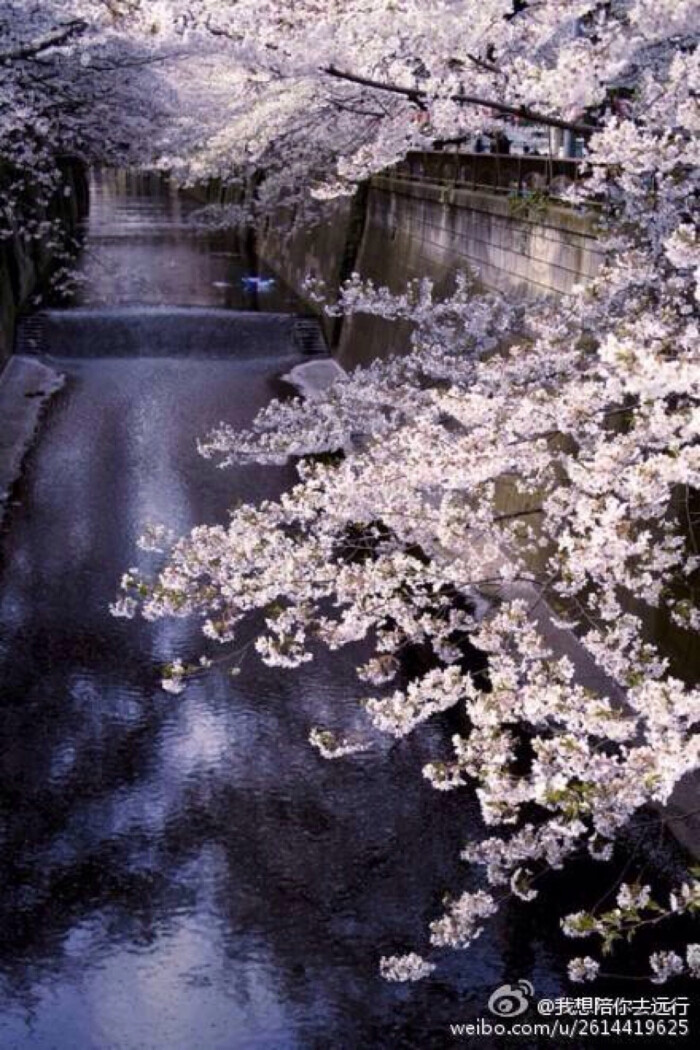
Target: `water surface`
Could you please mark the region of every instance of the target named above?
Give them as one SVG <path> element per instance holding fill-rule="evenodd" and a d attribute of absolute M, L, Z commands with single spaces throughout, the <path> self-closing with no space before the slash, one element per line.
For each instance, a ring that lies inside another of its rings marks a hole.
<path fill-rule="evenodd" d="M 86 319 L 70 355 L 56 363 L 68 375 L 29 461 L 2 539 L 0 589 L 0 1044 L 4 1050 L 393 1050 L 465 1045 L 449 1035 L 448 1024 L 485 1016 L 488 997 L 501 982 L 530 978 L 540 996 L 572 993 L 561 975 L 572 947 L 560 942 L 552 900 L 528 909 L 506 907 L 469 953 L 447 953 L 432 980 L 410 988 L 384 984 L 377 976 L 379 954 L 426 948 L 426 924 L 441 912 L 443 895 L 476 885 L 456 855 L 479 827 L 472 796 L 436 794 L 419 774 L 422 763 L 447 752 L 451 720 L 435 721 L 410 740 L 338 762 L 326 763 L 307 743 L 309 728 L 317 722 L 348 730 L 362 725 L 351 653 L 318 660 L 299 672 L 279 672 L 248 660 L 237 679 L 217 670 L 176 698 L 159 689 L 160 667 L 175 655 L 198 655 L 201 638 L 189 623 L 149 625 L 112 619 L 107 610 L 121 572 L 136 561 L 135 541 L 148 521 L 163 521 L 179 530 L 222 519 L 235 500 L 272 497 L 293 479 L 287 468 L 220 471 L 196 455 L 195 439 L 223 418 L 243 426 L 270 397 L 285 391 L 279 377 L 296 359 L 288 342 L 272 332 L 254 355 L 237 356 L 234 336 L 229 356 L 183 355 L 172 327 L 156 358 L 144 344 L 137 357 L 110 356 L 101 325 Z M 211 277 L 236 277 L 230 257 L 215 256 L 181 218 L 185 205 L 167 189 L 112 180 L 96 191 L 85 257 L 86 304 L 223 305 L 228 300 Z M 587 872 L 567 882 L 581 905 L 590 904 L 610 877 Z M 280 309 L 287 294 L 279 287 L 273 309 Z"/>

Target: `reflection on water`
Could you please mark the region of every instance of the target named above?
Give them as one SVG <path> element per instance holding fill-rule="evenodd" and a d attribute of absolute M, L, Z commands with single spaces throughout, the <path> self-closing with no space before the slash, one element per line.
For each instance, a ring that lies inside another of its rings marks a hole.
<path fill-rule="evenodd" d="M 264 279 L 272 276 L 269 269 L 256 257 L 252 240 L 244 236 L 198 229 L 192 220 L 202 205 L 178 193 L 173 185 L 157 176 L 137 172 L 93 172 L 90 179 L 90 210 L 87 242 L 83 255 L 83 279 L 78 301 L 83 305 L 167 304 L 224 306 L 239 309 L 285 311 L 297 308 L 293 295 L 276 281 L 268 287 Z M 244 280 L 249 276 L 262 276 L 264 287 Z"/>
<path fill-rule="evenodd" d="M 426 923 L 440 912 L 444 891 L 459 892 L 471 883 L 457 852 L 478 826 L 471 796 L 436 794 L 420 776 L 421 763 L 444 752 L 453 725 L 437 720 L 414 738 L 336 763 L 325 762 L 305 742 L 312 723 L 348 729 L 361 725 L 350 655 L 319 660 L 295 673 L 280 673 L 250 662 L 235 680 L 218 671 L 176 699 L 159 690 L 159 666 L 176 653 L 198 654 L 199 638 L 188 623 L 151 625 L 113 620 L 106 611 L 120 573 L 134 561 L 136 538 L 147 521 L 162 520 L 182 531 L 197 522 L 222 520 L 233 501 L 270 497 L 292 478 L 286 469 L 219 471 L 196 456 L 194 439 L 223 417 L 241 426 L 276 392 L 287 349 L 271 339 L 267 357 L 242 360 L 75 358 L 63 362 L 70 382 L 52 407 L 3 539 L 0 572 L 0 932 L 0 1046 L 5 1050 L 392 1050 L 465 1045 L 450 1038 L 448 1025 L 483 1015 L 491 990 L 505 981 L 529 978 L 540 996 L 572 991 L 559 978 L 565 964 L 552 905 L 506 909 L 468 953 L 447 955 L 433 980 L 411 988 L 382 984 L 377 975 L 378 954 L 424 947 Z M 180 201 L 161 197 L 98 198 L 91 251 L 111 266 L 117 258 L 118 287 L 105 278 L 101 294 L 130 300 L 137 292 L 129 273 L 144 275 L 146 301 L 162 296 L 179 301 L 179 284 L 163 263 Z M 194 289 L 209 262 L 199 239 L 178 230 L 178 270 Z M 586 871 L 573 906 L 592 903 L 610 875 Z"/>

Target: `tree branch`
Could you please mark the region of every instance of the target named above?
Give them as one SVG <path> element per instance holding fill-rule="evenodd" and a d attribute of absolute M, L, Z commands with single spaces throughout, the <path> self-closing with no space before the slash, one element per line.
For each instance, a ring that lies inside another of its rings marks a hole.
<path fill-rule="evenodd" d="M 9 62 L 32 58 L 49 49 L 61 46 L 74 36 L 81 35 L 88 29 L 88 23 L 83 20 L 75 20 L 37 40 L 20 46 L 10 51 L 0 52 L 0 63 L 4 64 Z"/>
<path fill-rule="evenodd" d="M 460 104 L 481 106 L 492 109 L 499 113 L 515 117 L 528 122 L 569 130 L 581 134 L 590 134 L 597 130 L 593 125 L 572 122 L 544 114 L 524 106 L 517 107 L 490 99 L 460 93 L 450 96 L 451 100 Z M 423 89 L 404 87 L 399 85 L 389 84 L 329 66 L 321 70 L 327 75 L 337 79 L 356 84 L 375 90 L 384 91 L 403 96 L 423 108 L 428 94 Z"/>
<path fill-rule="evenodd" d="M 468 52 L 467 58 L 478 67 L 497 75 L 502 76 L 504 75 L 500 69 L 495 65 Z"/>

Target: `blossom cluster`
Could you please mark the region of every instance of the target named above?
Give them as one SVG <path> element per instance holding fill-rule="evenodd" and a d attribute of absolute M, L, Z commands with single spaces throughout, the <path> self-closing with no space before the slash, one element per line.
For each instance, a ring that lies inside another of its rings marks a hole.
<path fill-rule="evenodd" d="M 624 938 L 629 943 L 640 929 L 683 914 L 696 914 L 700 909 L 700 882 L 695 879 L 670 894 L 668 904 L 664 906 L 652 898 L 650 885 L 622 883 L 618 891 L 615 908 L 600 914 L 581 912 L 568 915 L 562 922 L 563 931 L 568 936 L 574 938 L 596 936 L 601 938 L 603 955 L 609 955 L 615 942 Z M 684 959 L 674 950 L 657 950 L 649 956 L 649 978 L 652 983 L 661 984 L 683 973 L 694 978 L 700 978 L 700 944 L 687 944 Z M 600 970 L 600 963 L 589 956 L 572 959 L 569 964 L 569 978 L 577 982 L 594 980 Z"/>
<path fill-rule="evenodd" d="M 466 844 L 462 857 L 483 870 L 485 884 L 526 901 L 535 897 L 537 876 L 585 849 L 597 860 L 610 859 L 613 841 L 642 807 L 666 804 L 680 779 L 700 765 L 700 694 L 654 639 L 650 622 L 670 623 L 677 632 L 697 632 L 700 358 L 696 217 L 699 151 L 697 3 L 637 0 L 622 4 L 542 2 L 517 11 L 501 0 L 466 7 L 464 3 L 236 3 L 190 3 L 182 32 L 203 48 L 178 85 L 186 100 L 201 74 L 231 60 L 242 92 L 231 102 L 230 79 L 208 79 L 217 97 L 188 156 L 193 171 L 206 175 L 225 157 L 234 166 L 271 166 L 259 192 L 279 201 L 295 176 L 310 181 L 309 143 L 328 193 L 358 181 L 424 142 L 493 126 L 498 106 L 465 106 L 465 96 L 487 97 L 570 124 L 603 105 L 612 88 L 628 94 L 627 110 L 603 116 L 588 143 L 587 174 L 569 200 L 598 214 L 604 263 L 598 274 L 566 300 L 530 302 L 485 291 L 467 275 L 443 301 L 420 279 L 398 295 L 353 274 L 333 309 L 411 322 L 406 354 L 358 369 L 312 400 L 273 401 L 244 433 L 223 424 L 201 444 L 202 453 L 222 463 L 296 461 L 299 480 L 278 499 L 236 508 L 227 525 L 201 526 L 170 544 L 160 569 L 126 574 L 117 613 L 200 618 L 207 639 L 230 646 L 242 621 L 263 614 L 255 649 L 266 664 L 286 669 L 312 660 L 320 645 L 334 650 L 359 641 L 372 650 L 357 670 L 376 695 L 358 696 L 375 728 L 400 738 L 448 707 L 458 711 L 462 729 L 422 772 L 437 789 L 475 791 L 488 837 Z M 489 889 L 460 895 L 430 927 L 433 947 L 467 947 L 501 903 Z M 551 608 L 561 638 L 573 632 L 602 673 L 599 687 L 585 686 L 552 633 Z M 603 933 L 648 908 L 647 889 L 627 889 Z M 311 740 L 328 758 L 359 750 L 364 743 L 316 729 Z M 382 968 L 393 980 L 425 976 L 429 963 L 390 956 Z M 430 665 L 410 680 L 394 683 L 408 648 L 420 647 Z M 649 962 L 655 980 L 680 972 L 677 957 L 659 952 Z M 572 979 L 591 979 L 599 970 L 588 956 L 571 964 Z M 184 687 L 187 669 L 175 662 L 165 677 L 171 693 Z M 588 917 L 568 917 L 566 933 L 588 933 Z M 680 968 L 695 974 L 698 954 L 692 944 Z M 465 666 L 468 644 L 479 653 L 483 668 Z"/>

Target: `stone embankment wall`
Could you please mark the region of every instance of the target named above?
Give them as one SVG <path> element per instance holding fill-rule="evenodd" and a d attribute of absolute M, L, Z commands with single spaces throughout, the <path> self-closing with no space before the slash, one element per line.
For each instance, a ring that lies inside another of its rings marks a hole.
<path fill-rule="evenodd" d="M 289 236 L 284 221 L 260 233 L 259 251 L 294 290 L 303 296 L 303 277 L 315 272 L 324 278 L 331 294 L 352 271 L 399 291 L 411 278 L 432 278 L 437 294 L 448 294 L 459 270 L 475 271 L 483 287 L 500 290 L 516 289 L 534 297 L 547 293 L 567 294 L 595 273 L 603 257 L 595 231 L 595 216 L 579 214 L 546 198 L 547 191 L 555 195 L 576 178 L 577 166 L 574 162 L 534 157 L 425 153 L 415 154 L 394 169 L 373 178 L 360 197 L 339 202 L 328 223 Z M 357 316 L 325 330 L 341 363 L 353 365 L 400 350 L 407 338 L 407 327 Z"/>
<path fill-rule="evenodd" d="M 306 277 L 312 275 L 323 280 L 328 290 L 329 299 L 333 301 L 339 288 L 358 266 L 358 252 L 363 241 L 372 190 L 367 185 L 359 189 L 353 198 L 343 197 L 329 204 L 325 221 L 317 226 L 301 228 L 290 236 L 288 224 L 267 221 L 258 236 L 258 253 L 278 272 L 285 282 L 304 300 L 305 296 L 304 285 Z M 319 313 L 328 345 L 337 350 L 344 322 Z M 318 305 L 310 304 L 314 312 L 318 312 Z M 293 215 L 288 218 L 293 223 Z"/>
<path fill-rule="evenodd" d="M 17 318 L 27 307 L 42 280 L 50 270 L 54 260 L 51 249 L 42 240 L 28 239 L 18 231 L 14 236 L 0 241 L 0 371 L 12 352 Z M 79 162 L 70 160 L 61 164 L 63 180 L 62 187 L 46 210 L 45 219 L 60 219 L 68 231 L 76 228 L 80 218 L 86 214 L 88 206 L 87 172 Z M 3 173 L 0 169 L 0 192 L 2 187 Z"/>

